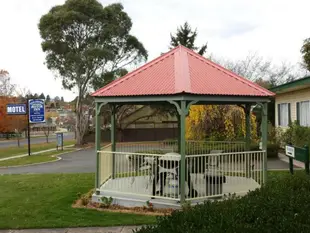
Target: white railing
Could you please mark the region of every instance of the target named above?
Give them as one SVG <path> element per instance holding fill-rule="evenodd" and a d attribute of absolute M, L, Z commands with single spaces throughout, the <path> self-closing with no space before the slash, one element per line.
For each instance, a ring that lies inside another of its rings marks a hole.
<path fill-rule="evenodd" d="M 166 199 L 180 200 L 180 175 L 179 168 L 181 157 L 174 153 L 169 155 L 125 152 L 114 152 L 108 150 L 100 152 L 101 170 L 101 181 L 105 182 L 101 189 L 110 193 L 123 194 L 127 197 L 131 196 Z M 186 199 L 193 200 L 219 196 L 230 193 L 245 193 L 252 189 L 256 189 L 263 183 L 264 159 L 265 151 L 251 151 L 247 152 L 222 153 L 197 155 L 186 155 L 185 188 Z"/>
<path fill-rule="evenodd" d="M 113 178 L 106 182 L 103 187 L 103 190 L 108 192 L 147 197 L 178 200 L 180 191 L 177 173 L 179 161 L 175 160 L 171 161 L 162 161 L 163 155 L 155 154 L 136 153 L 126 152 L 115 152 L 103 151 L 100 156 L 103 157 L 110 157 L 113 153 L 114 157 L 114 170 Z M 170 171 L 169 176 L 162 173 L 162 171 Z M 166 180 L 169 180 L 169 184 L 166 185 Z"/>
<path fill-rule="evenodd" d="M 223 194 L 246 193 L 250 190 L 258 188 L 263 183 L 264 159 L 265 151 L 249 151 L 245 152 L 225 153 L 220 153 L 200 155 L 190 155 L 186 156 L 186 163 L 190 171 L 186 174 L 191 174 L 190 190 L 193 186 L 195 192 L 189 193 L 189 197 L 186 199 L 199 199 L 209 197 L 222 196 Z"/>

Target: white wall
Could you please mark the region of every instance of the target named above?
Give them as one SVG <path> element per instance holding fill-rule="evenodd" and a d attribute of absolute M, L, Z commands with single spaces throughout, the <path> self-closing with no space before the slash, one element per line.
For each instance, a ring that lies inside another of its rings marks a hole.
<path fill-rule="evenodd" d="M 281 94 L 277 94 L 275 98 L 275 124 L 277 128 L 279 126 L 278 121 L 278 104 L 285 103 L 290 103 L 291 105 L 291 119 L 293 123 L 297 118 L 296 107 L 296 103 L 299 102 L 303 101 L 310 100 L 310 88 L 306 88 L 304 89 L 295 91 Z M 283 127 L 281 128 L 285 128 L 287 127 Z"/>

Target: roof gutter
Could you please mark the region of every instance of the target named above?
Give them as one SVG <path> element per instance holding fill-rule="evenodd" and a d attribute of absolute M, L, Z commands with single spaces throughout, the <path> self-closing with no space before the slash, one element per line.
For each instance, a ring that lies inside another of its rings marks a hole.
<path fill-rule="evenodd" d="M 276 93 L 282 91 L 284 91 L 290 88 L 294 88 L 300 86 L 308 84 L 310 84 L 310 76 L 309 76 L 296 80 L 271 88 L 269 90 Z"/>

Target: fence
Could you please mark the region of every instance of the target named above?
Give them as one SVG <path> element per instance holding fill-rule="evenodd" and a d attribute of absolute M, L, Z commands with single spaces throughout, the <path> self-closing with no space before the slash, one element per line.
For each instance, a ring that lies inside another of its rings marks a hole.
<path fill-rule="evenodd" d="M 187 178 L 187 179 L 192 181 L 188 184 L 193 186 L 193 188 L 197 190 L 197 193 L 189 193 L 188 199 L 197 199 L 231 193 L 246 193 L 249 189 L 253 188 L 253 189 L 263 184 L 264 158 L 265 151 L 249 151 L 245 152 L 221 153 L 214 154 L 196 155 L 190 155 L 186 156 L 186 164 L 188 164 L 190 171 L 185 174 L 191 175 L 191 179 Z"/>
<path fill-rule="evenodd" d="M 180 200 L 180 187 L 179 166 L 181 158 L 176 155 L 164 156 L 162 154 L 123 152 L 112 152 L 109 146 L 108 150 L 100 152 L 101 170 L 101 179 L 102 183 L 108 180 L 104 186 L 104 190 L 109 192 L 122 194 L 165 199 Z M 239 152 L 208 154 L 192 155 L 187 155 L 186 160 L 185 181 L 186 179 L 185 191 L 186 199 L 191 200 L 220 196 L 230 193 L 246 193 L 250 189 L 254 189 L 258 187 L 263 183 L 264 159 L 265 151 L 253 151 L 249 152 Z M 112 163 L 112 154 L 114 157 L 114 163 Z M 112 175 L 113 170 L 113 179 L 109 179 Z"/>
<path fill-rule="evenodd" d="M 198 154 L 207 154 L 214 150 L 224 152 L 226 153 L 231 152 L 241 152 L 245 150 L 245 142 L 239 141 L 232 142 L 220 141 L 186 141 L 186 147 L 185 145 L 187 155 Z M 178 143 L 175 139 L 170 141 L 154 142 L 144 142 L 122 143 L 116 143 L 116 150 L 120 152 L 128 152 L 137 153 L 141 152 L 145 153 L 162 154 L 170 152 L 178 152 Z"/>

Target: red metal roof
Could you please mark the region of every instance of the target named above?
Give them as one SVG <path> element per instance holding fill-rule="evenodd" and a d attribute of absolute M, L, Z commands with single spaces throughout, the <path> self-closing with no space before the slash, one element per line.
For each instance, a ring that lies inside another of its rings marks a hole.
<path fill-rule="evenodd" d="M 273 96 L 274 94 L 266 89 L 232 72 L 188 49 L 183 46 L 179 46 L 149 62 L 137 69 L 103 87 L 92 94 L 92 96 L 133 96 L 156 95 L 170 95 L 184 93 L 202 95 L 224 95 L 247 96 Z"/>

